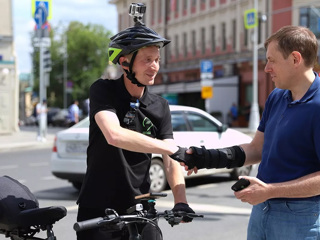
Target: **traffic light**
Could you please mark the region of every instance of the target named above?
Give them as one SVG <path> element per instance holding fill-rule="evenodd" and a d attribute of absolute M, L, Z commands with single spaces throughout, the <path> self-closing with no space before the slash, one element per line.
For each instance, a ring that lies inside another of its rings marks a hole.
<path fill-rule="evenodd" d="M 43 53 L 43 68 L 44 72 L 51 72 L 52 68 L 51 67 L 51 55 L 50 50 L 46 49 Z"/>

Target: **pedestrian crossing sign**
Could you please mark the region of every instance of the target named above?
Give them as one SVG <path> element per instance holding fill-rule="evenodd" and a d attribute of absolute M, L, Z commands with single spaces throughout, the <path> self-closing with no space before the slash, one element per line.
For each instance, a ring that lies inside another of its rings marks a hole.
<path fill-rule="evenodd" d="M 48 14 L 47 16 L 47 20 L 53 19 L 52 18 L 52 0 L 32 0 L 32 4 L 31 9 L 32 13 L 32 17 L 34 17 L 35 12 L 40 3 L 44 3 L 42 4 L 44 5 L 46 9 Z"/>
<path fill-rule="evenodd" d="M 256 9 L 253 8 L 253 9 L 246 10 L 244 13 L 244 24 L 246 29 L 250 29 L 258 26 L 258 20 L 257 13 Z"/>

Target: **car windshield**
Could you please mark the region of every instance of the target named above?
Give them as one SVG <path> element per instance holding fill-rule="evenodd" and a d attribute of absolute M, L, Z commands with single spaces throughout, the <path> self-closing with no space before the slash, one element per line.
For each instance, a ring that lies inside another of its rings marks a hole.
<path fill-rule="evenodd" d="M 198 114 L 189 112 L 187 115 L 187 118 L 191 126 L 193 131 L 201 132 L 199 131 L 205 132 L 209 131 L 214 132 L 218 131 L 218 126 L 216 126 L 213 122 L 206 118 Z"/>
<path fill-rule="evenodd" d="M 184 131 L 205 132 L 214 132 L 218 131 L 218 126 L 213 122 L 209 119 L 199 114 L 188 111 L 184 112 L 180 111 L 173 111 L 171 112 L 171 116 L 173 131 L 175 132 Z"/>
<path fill-rule="evenodd" d="M 187 124 L 184 117 L 182 112 L 171 112 L 171 119 L 172 123 L 173 131 L 187 131 Z"/>

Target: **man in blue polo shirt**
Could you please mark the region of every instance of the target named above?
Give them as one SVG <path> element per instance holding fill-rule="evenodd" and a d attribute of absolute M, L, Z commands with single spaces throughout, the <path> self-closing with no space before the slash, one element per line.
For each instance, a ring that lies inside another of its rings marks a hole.
<path fill-rule="evenodd" d="M 320 220 L 319 216 L 320 210 L 320 79 L 317 73 L 313 72 L 313 67 L 317 60 L 318 46 L 317 38 L 309 29 L 298 26 L 285 26 L 268 38 L 265 43 L 267 63 L 264 71 L 269 74 L 276 87 L 268 97 L 260 124 L 251 143 L 222 149 L 209 149 L 192 147 L 187 153 L 192 153 L 192 159 L 181 160 L 180 156 L 172 156 L 188 169 L 190 173 L 201 168 L 219 168 L 226 167 L 231 168 L 260 163 L 257 177 L 246 177 L 250 182 L 249 187 L 235 193 L 236 198 L 253 205 L 247 235 L 247 240 L 267 240 L 320 239 Z"/>

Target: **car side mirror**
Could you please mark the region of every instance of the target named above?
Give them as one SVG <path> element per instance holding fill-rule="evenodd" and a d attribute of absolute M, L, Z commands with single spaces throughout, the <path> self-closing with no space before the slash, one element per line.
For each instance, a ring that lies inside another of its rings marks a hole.
<path fill-rule="evenodd" d="M 218 131 L 220 133 L 225 132 L 227 130 L 228 126 L 226 124 L 222 124 L 224 125 L 219 126 Z"/>

